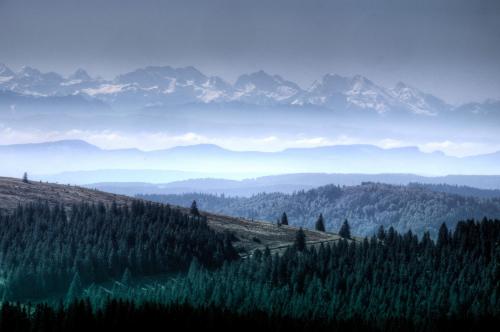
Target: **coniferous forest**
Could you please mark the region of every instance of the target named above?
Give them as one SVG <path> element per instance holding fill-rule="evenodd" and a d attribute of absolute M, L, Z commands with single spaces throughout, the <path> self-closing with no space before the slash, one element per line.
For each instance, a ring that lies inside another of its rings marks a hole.
<path fill-rule="evenodd" d="M 443 224 L 434 240 L 428 232 L 418 236 L 410 231 L 403 234 L 381 227 L 375 235 L 363 239 L 346 237 L 335 242 L 313 246 L 305 245 L 305 233 L 298 229 L 295 243 L 280 254 L 258 249 L 242 260 L 233 246 L 234 236 L 211 231 L 202 212 L 195 213 L 157 204 L 138 201 L 130 206 L 74 205 L 70 209 L 38 203 L 25 206 L 0 218 L 3 305 L 0 314 L 0 331 L 101 331 L 152 328 L 158 324 L 178 328 L 237 328 L 245 331 L 262 330 L 318 330 L 397 331 L 484 330 L 500 322 L 500 220 L 460 221 L 452 231 Z M 143 282 L 143 277 L 165 276 Z M 349 224 L 344 221 L 343 232 Z"/>
<path fill-rule="evenodd" d="M 103 282 L 112 279 L 119 279 L 125 274 L 144 276 L 165 273 L 175 273 L 186 270 L 194 257 L 206 268 L 215 268 L 221 266 L 224 262 L 236 259 L 237 255 L 228 235 L 218 234 L 208 227 L 205 217 L 187 214 L 164 205 L 136 201 L 129 207 L 112 205 L 108 207 L 102 204 L 92 205 L 81 204 L 72 206 L 69 212 L 61 206 L 50 207 L 46 204 L 40 203 L 20 207 L 13 213 L 0 216 L 0 260 L 2 268 L 0 272 L 2 294 L 4 300 L 17 300 L 41 298 L 55 292 L 66 292 L 72 282 L 86 284 Z"/>
<path fill-rule="evenodd" d="M 267 0 L 50 0 L 0 0 L 0 332 L 222 331 L 241 332 L 500 332 L 500 0 Z"/>

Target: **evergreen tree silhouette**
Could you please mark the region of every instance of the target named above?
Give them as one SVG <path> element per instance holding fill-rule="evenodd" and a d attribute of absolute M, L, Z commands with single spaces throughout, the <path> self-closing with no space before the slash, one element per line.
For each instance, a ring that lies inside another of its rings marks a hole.
<path fill-rule="evenodd" d="M 300 251 L 304 251 L 306 247 L 306 236 L 302 228 L 302 226 L 296 233 L 295 239 L 295 243 L 294 244 L 297 250 Z"/>
<path fill-rule="evenodd" d="M 284 211 L 281 217 L 281 225 L 286 225 L 290 224 L 288 222 L 288 218 L 286 213 Z"/>
<path fill-rule="evenodd" d="M 347 218 L 343 223 L 339 231 L 339 234 L 342 238 L 349 239 L 351 238 L 350 227 L 348 223 Z"/>
<path fill-rule="evenodd" d="M 121 283 L 127 286 L 131 286 L 132 284 L 132 276 L 130 271 L 128 267 L 125 270 L 121 279 Z"/>
<path fill-rule="evenodd" d="M 322 232 L 325 232 L 325 228 L 324 219 L 322 214 L 320 214 L 317 220 L 315 225 L 315 229 Z"/>
<path fill-rule="evenodd" d="M 81 296 L 83 289 L 83 287 L 80 276 L 78 272 L 75 272 L 74 276 L 67 293 L 65 301 L 66 305 L 70 305 L 71 304 Z"/>
<path fill-rule="evenodd" d="M 190 210 L 191 215 L 195 216 L 199 216 L 200 215 L 199 211 L 197 207 L 197 203 L 194 199 L 191 205 Z"/>

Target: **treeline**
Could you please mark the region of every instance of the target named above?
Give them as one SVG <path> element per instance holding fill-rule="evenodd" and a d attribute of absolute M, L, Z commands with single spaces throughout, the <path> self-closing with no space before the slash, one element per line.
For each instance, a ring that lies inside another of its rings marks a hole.
<path fill-rule="evenodd" d="M 329 185 L 306 191 L 301 191 L 291 194 L 276 193 L 260 194 L 249 197 L 230 197 L 205 194 L 161 195 L 146 195 L 142 197 L 150 200 L 189 207 L 193 200 L 197 201 L 201 209 L 217 213 L 273 222 L 286 211 L 290 225 L 313 228 L 320 212 L 323 216 L 327 231 L 337 231 L 345 219 L 349 220 L 354 235 L 369 236 L 375 233 L 380 226 L 393 227 L 400 232 L 411 230 L 421 236 L 426 230 L 430 232 L 432 237 L 436 237 L 440 226 L 444 222 L 452 229 L 458 220 L 480 219 L 486 216 L 493 218 L 500 218 L 500 198 L 485 198 L 469 197 L 432 190 L 424 186 L 409 185 L 401 186 L 373 183 L 364 183 L 364 185 L 344 187 Z"/>
<path fill-rule="evenodd" d="M 150 301 L 167 304 L 185 303 L 196 308 L 214 307 L 234 313 L 245 315 L 256 312 L 264 312 L 273 317 L 281 317 L 299 320 L 321 321 L 331 325 L 341 321 L 365 322 L 372 327 L 382 330 L 412 330 L 419 331 L 440 330 L 440 322 L 461 321 L 459 327 L 500 318 L 500 220 L 485 220 L 478 223 L 473 221 L 459 222 L 452 233 L 443 224 L 436 242 L 426 232 L 421 239 L 411 232 L 400 234 L 392 228 L 388 230 L 380 229 L 377 235 L 358 243 L 354 241 L 341 240 L 331 245 L 322 245 L 318 248 L 293 246 L 281 255 L 271 255 L 269 250 L 255 252 L 251 258 L 234 262 L 214 271 L 210 271 L 193 262 L 186 277 L 148 286 L 118 285 L 111 290 L 92 286 L 85 293 L 97 307 L 110 296 L 142 302 Z"/>
<path fill-rule="evenodd" d="M 119 279 L 127 273 L 137 276 L 183 271 L 187 269 L 194 257 L 206 268 L 215 268 L 221 266 L 224 261 L 239 257 L 231 243 L 231 236 L 216 233 L 208 227 L 205 217 L 181 212 L 180 210 L 154 203 L 135 201 L 131 206 L 74 204 L 68 211 L 61 206 L 50 207 L 46 204 L 39 203 L 20 207 L 11 214 L 0 216 L 0 290 L 4 300 L 9 299 L 39 298 L 54 292 L 67 292 L 72 281 L 85 285 L 94 282 L 103 282 L 112 279 Z"/>

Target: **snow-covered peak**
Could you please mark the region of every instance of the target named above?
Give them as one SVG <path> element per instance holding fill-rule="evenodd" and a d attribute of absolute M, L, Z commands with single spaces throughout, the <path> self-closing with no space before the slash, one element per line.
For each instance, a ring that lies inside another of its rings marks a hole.
<path fill-rule="evenodd" d="M 297 84 L 290 81 L 284 80 L 281 76 L 277 75 L 271 75 L 267 73 L 262 70 L 253 73 L 241 75 L 237 80 L 235 84 L 235 89 L 245 89 L 252 84 L 256 89 L 263 91 L 271 91 L 276 90 L 280 86 L 286 86 L 296 90 L 300 90 Z"/>
<path fill-rule="evenodd" d="M 2 63 L 0 63 L 0 76 L 3 77 L 10 77 L 14 76 L 14 72 L 4 64 Z"/>
<path fill-rule="evenodd" d="M 354 108 L 371 109 L 379 113 L 384 113 L 391 107 L 392 101 L 387 90 L 361 75 L 357 75 L 350 77 L 346 77 L 335 74 L 325 74 L 321 81 L 316 81 L 308 90 L 302 99 L 301 103 L 306 103 L 338 109 Z"/>
<path fill-rule="evenodd" d="M 418 89 L 408 85 L 402 82 L 398 82 L 393 89 L 390 90 L 394 98 L 405 107 L 412 112 L 417 114 L 434 115 L 438 114 L 440 111 L 445 110 L 450 108 L 445 102 L 438 98 L 429 94 L 424 93 Z"/>
<path fill-rule="evenodd" d="M 402 82 L 398 82 L 392 90 L 391 90 L 394 94 L 397 97 L 401 100 L 409 100 L 413 98 L 420 97 L 424 94 L 423 93 L 417 89 L 410 86 Z"/>
<path fill-rule="evenodd" d="M 235 92 L 232 100 L 234 100 L 261 105 L 262 104 L 268 105 L 271 104 L 289 102 L 293 102 L 292 98 L 303 92 L 298 85 L 290 81 L 284 79 L 278 75 L 271 75 L 261 70 L 250 74 L 241 75 L 234 84 Z"/>
<path fill-rule="evenodd" d="M 203 84 L 207 79 L 207 77 L 195 68 L 191 66 L 180 68 L 175 68 L 168 66 L 149 66 L 147 67 L 138 69 L 128 73 L 120 75 L 116 78 L 116 82 L 120 84 L 134 84 L 140 87 L 145 88 L 158 87 L 163 89 L 168 88 L 173 80 L 178 84 L 188 85 L 197 84 Z"/>
<path fill-rule="evenodd" d="M 92 78 L 84 69 L 79 68 L 72 74 L 68 77 L 68 80 L 73 81 L 71 80 L 88 81 L 92 80 Z"/>
<path fill-rule="evenodd" d="M 83 94 L 109 104 L 139 107 L 150 105 L 164 106 L 169 105 L 182 105 L 196 103 L 211 103 L 238 102 L 254 105 L 315 105 L 334 110 L 349 111 L 367 110 L 382 114 L 397 112 L 401 114 L 407 113 L 433 115 L 452 108 L 448 104 L 437 98 L 401 82 L 389 89 L 382 86 L 361 75 L 348 77 L 335 74 L 327 74 L 315 82 L 305 92 L 297 84 L 278 75 L 272 75 L 262 70 L 240 76 L 233 85 L 216 76 L 207 76 L 192 66 L 177 68 L 169 66 L 148 66 L 118 76 L 112 81 L 92 78 L 85 70 L 79 69 L 66 79 L 54 72 L 43 73 L 33 67 L 24 67 L 19 73 L 15 73 L 0 63 L 0 88 L 23 94 L 48 96 L 52 95 L 63 96 Z"/>
<path fill-rule="evenodd" d="M 15 75 L 16 74 L 5 65 L 1 63 L 0 64 L 0 85 L 2 86 L 12 80 Z"/>
<path fill-rule="evenodd" d="M 314 93 L 321 92 L 331 93 L 332 92 L 342 92 L 347 90 L 348 86 L 348 78 L 341 76 L 337 74 L 327 74 L 323 76 L 322 81 L 315 81 L 307 91 Z"/>
<path fill-rule="evenodd" d="M 45 81 L 55 82 L 55 81 L 59 82 L 63 82 L 63 77 L 55 72 L 51 72 L 43 73 L 39 70 L 35 68 L 27 66 L 21 68 L 20 72 L 16 75 L 18 79 L 22 79 L 26 82 Z"/>

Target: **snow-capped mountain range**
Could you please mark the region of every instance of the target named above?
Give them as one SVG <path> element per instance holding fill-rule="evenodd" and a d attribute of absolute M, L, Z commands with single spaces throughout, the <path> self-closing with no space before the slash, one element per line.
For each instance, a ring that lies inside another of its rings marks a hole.
<path fill-rule="evenodd" d="M 79 69 L 67 78 L 55 72 L 44 73 L 31 67 L 23 67 L 19 72 L 15 72 L 4 65 L 0 63 L 0 91 L 15 93 L 20 96 L 44 97 L 82 96 L 88 99 L 94 99 L 113 107 L 134 107 L 139 108 L 183 105 L 188 104 L 236 103 L 263 106 L 273 106 L 280 105 L 321 107 L 334 110 L 366 110 L 382 114 L 398 111 L 414 114 L 431 116 L 456 109 L 474 109 L 475 113 L 487 112 L 492 107 L 498 110 L 498 102 L 488 101 L 486 111 L 481 103 L 468 104 L 458 107 L 453 107 L 437 97 L 400 82 L 391 88 L 383 87 L 362 76 L 345 77 L 334 74 L 326 74 L 307 89 L 303 89 L 295 83 L 287 80 L 278 75 L 271 75 L 263 71 L 241 75 L 233 85 L 216 76 L 208 76 L 193 67 L 175 68 L 168 66 L 151 66 L 135 70 L 118 76 L 112 80 L 91 77 L 85 70 Z"/>

